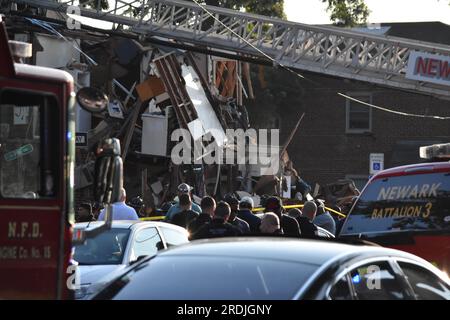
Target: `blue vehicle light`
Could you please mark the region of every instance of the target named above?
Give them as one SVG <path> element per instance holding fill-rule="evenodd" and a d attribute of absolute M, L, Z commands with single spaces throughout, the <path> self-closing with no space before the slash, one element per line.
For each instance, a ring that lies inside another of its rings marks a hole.
<path fill-rule="evenodd" d="M 352 282 L 356 284 L 360 283 L 361 279 L 359 275 L 359 274 L 356 275 L 352 277 Z"/>

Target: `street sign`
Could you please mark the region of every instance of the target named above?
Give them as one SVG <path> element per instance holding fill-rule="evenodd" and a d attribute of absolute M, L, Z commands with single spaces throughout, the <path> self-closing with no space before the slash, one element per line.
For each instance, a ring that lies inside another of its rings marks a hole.
<path fill-rule="evenodd" d="M 382 170 L 384 170 L 384 154 L 382 153 L 371 153 L 370 156 L 370 167 L 369 171 L 370 175 L 376 174 L 378 172 Z"/>
<path fill-rule="evenodd" d="M 18 158 L 30 153 L 34 150 L 32 145 L 31 144 L 27 144 L 15 150 L 9 152 L 4 155 L 5 160 L 8 161 L 16 160 Z"/>
<path fill-rule="evenodd" d="M 86 147 L 88 145 L 87 142 L 87 133 L 76 133 L 76 146 L 79 147 Z"/>

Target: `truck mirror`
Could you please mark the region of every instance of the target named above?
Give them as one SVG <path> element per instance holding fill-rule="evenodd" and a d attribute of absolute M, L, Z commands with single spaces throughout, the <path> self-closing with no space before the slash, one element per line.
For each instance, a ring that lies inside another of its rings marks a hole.
<path fill-rule="evenodd" d="M 109 100 L 107 96 L 101 91 L 95 88 L 89 87 L 84 87 L 78 91 L 76 97 L 77 101 L 82 108 L 87 111 L 93 113 L 99 113 L 105 110 L 109 104 Z"/>
<path fill-rule="evenodd" d="M 121 156 L 121 150 L 119 140 L 115 138 L 109 138 L 103 140 L 98 146 L 96 150 L 97 158 L 95 164 L 94 191 L 94 196 L 96 202 L 105 204 L 105 216 L 104 223 L 94 229 L 86 230 L 80 230 L 73 234 L 72 244 L 83 244 L 86 239 L 95 237 L 99 234 L 111 228 L 112 222 L 112 216 L 113 210 L 112 203 L 120 201 L 122 196 L 121 191 L 123 187 L 123 162 Z"/>
<path fill-rule="evenodd" d="M 120 201 L 121 195 L 121 190 L 123 187 L 123 162 L 121 156 L 121 149 L 119 140 L 115 138 L 109 138 L 102 141 L 98 146 L 96 152 L 97 157 L 95 165 L 94 192 L 95 200 L 99 203 L 109 204 Z"/>
<path fill-rule="evenodd" d="M 8 41 L 12 55 L 15 61 L 19 63 L 22 62 L 23 57 L 24 58 L 28 58 L 32 57 L 32 44 L 24 42 L 10 40 Z"/>

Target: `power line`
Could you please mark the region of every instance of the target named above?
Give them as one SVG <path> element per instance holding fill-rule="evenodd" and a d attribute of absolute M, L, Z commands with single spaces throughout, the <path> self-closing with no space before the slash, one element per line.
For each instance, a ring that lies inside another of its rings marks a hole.
<path fill-rule="evenodd" d="M 362 101 L 349 96 L 339 92 L 337 94 L 345 98 L 356 102 L 369 107 L 382 111 L 399 115 L 412 117 L 423 118 L 435 119 L 442 120 L 449 120 L 450 118 L 450 117 L 437 116 L 429 115 L 412 114 L 393 110 L 381 107 Z"/>
<path fill-rule="evenodd" d="M 288 71 L 303 79 L 307 80 L 305 77 L 294 70 L 284 65 L 277 61 L 273 58 L 256 47 L 247 40 L 227 26 L 210 12 L 206 7 L 198 2 L 198 0 L 191 0 L 210 16 L 224 27 L 265 57 L 269 59 L 274 65 L 278 65 Z M 449 120 L 450 117 L 427 115 L 414 114 L 402 112 L 374 105 L 346 95 L 338 91 L 337 94 L 348 99 L 366 106 L 380 110 L 386 112 L 404 116 L 421 118 L 425 118 L 439 120 Z"/>
<path fill-rule="evenodd" d="M 318 86 L 318 83 L 305 77 L 293 69 L 284 65 L 252 44 L 251 42 L 244 38 L 221 21 L 201 3 L 197 0 L 192 0 L 197 6 L 226 29 L 244 42 L 264 57 L 271 61 L 273 66 L 278 66 L 288 71 L 298 77 L 314 84 Z M 403 116 L 439 120 L 449 120 L 450 117 L 429 115 L 415 114 L 397 111 L 365 102 L 340 92 L 335 92 L 340 96 L 365 106 L 373 108 L 382 111 Z M 58 32 L 51 26 L 36 19 L 28 19 L 33 23 L 41 27 L 67 41 L 68 41 L 63 35 Z M 74 45 L 74 48 L 87 58 L 95 66 L 96 62 L 82 51 L 81 49 Z M 125 91 L 129 91 L 119 83 L 114 78 L 114 82 Z"/>
<path fill-rule="evenodd" d="M 255 46 L 249 41 L 241 36 L 226 25 L 215 16 L 205 7 L 196 0 L 192 1 L 198 6 L 216 21 L 236 36 L 242 40 L 247 44 L 254 49 L 259 53 L 267 58 L 273 62 L 278 64 L 278 62 L 270 56 Z M 298 74 L 300 77 L 304 78 L 302 75 Z"/>
<path fill-rule="evenodd" d="M 273 58 L 255 46 L 249 41 L 241 36 L 226 25 L 215 16 L 206 8 L 196 0 L 192 1 L 198 6 L 216 21 L 232 33 L 243 41 L 252 48 L 265 57 L 271 61 L 275 66 L 278 65 L 288 71 L 303 79 L 308 80 L 304 76 L 293 70 L 281 64 Z"/>

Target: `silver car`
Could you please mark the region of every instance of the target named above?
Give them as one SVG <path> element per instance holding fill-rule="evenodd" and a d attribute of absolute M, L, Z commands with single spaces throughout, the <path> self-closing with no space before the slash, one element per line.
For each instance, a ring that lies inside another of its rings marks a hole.
<path fill-rule="evenodd" d="M 83 299 L 105 285 L 125 268 L 144 257 L 155 255 L 160 250 L 189 242 L 188 237 L 188 232 L 183 228 L 170 224 L 162 222 L 126 221 L 113 221 L 111 229 L 102 233 L 91 239 L 89 239 L 82 245 L 76 245 L 73 249 L 73 256 L 74 264 L 78 265 L 77 271 L 79 276 L 79 285 L 75 292 L 75 299 Z M 90 223 L 79 223 L 75 224 L 74 229 L 89 229 L 97 227 L 101 222 L 92 222 Z"/>
<path fill-rule="evenodd" d="M 314 239 L 240 237 L 199 240 L 158 254 L 152 257 L 144 259 L 132 266 L 93 297 L 93 299 L 138 300 L 286 300 L 292 299 L 311 300 L 450 300 L 450 280 L 448 276 L 425 260 L 406 252 L 374 246 L 344 244 L 322 238 Z"/>

